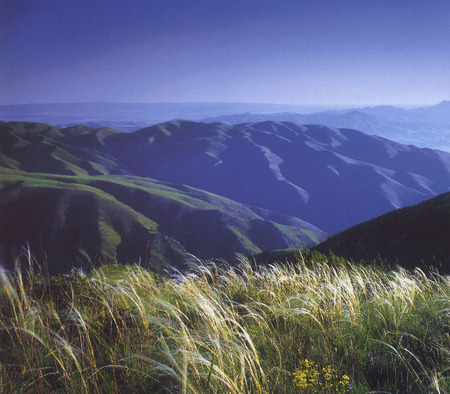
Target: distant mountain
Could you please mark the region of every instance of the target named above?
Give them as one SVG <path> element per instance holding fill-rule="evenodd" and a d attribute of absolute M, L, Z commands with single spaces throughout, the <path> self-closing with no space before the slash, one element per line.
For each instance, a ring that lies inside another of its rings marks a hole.
<path fill-rule="evenodd" d="M 361 111 L 367 114 L 379 117 L 389 121 L 408 122 L 420 122 L 441 123 L 450 124 L 450 101 L 443 101 L 436 105 L 409 109 L 405 109 L 392 106 L 379 106 L 362 108 Z"/>
<path fill-rule="evenodd" d="M 402 143 L 443 150 L 450 152 L 450 101 L 445 101 L 434 106 L 411 109 L 405 109 L 392 106 L 383 106 L 359 108 L 336 111 L 319 112 L 307 114 L 288 112 L 265 114 L 257 114 L 247 113 L 205 118 L 203 122 L 220 122 L 232 125 L 253 122 L 273 121 L 278 122 L 287 121 L 299 124 L 315 124 L 326 125 L 330 127 L 349 128 L 380 136 Z"/>
<path fill-rule="evenodd" d="M 133 131 L 156 124 L 180 119 L 210 123 L 217 122 L 230 124 L 253 123 L 266 121 L 289 122 L 300 124 L 314 124 L 340 128 L 349 128 L 384 137 L 401 143 L 443 150 L 450 152 L 450 101 L 444 101 L 437 105 L 419 108 L 407 109 L 391 106 L 359 107 L 305 106 L 241 103 L 118 103 L 99 102 L 95 103 L 50 104 L 0 105 L 0 121 L 23 121 L 44 123 L 63 128 L 82 124 L 96 128 L 112 128 L 128 131 Z"/>
<path fill-rule="evenodd" d="M 355 130 L 330 128 L 322 126 L 301 126 L 291 123 L 262 122 L 231 126 L 219 123 L 210 124 L 184 121 L 166 123 L 130 133 L 115 134 L 105 138 L 104 150 L 123 164 L 134 174 L 174 183 L 183 183 L 218 194 L 242 203 L 301 218 L 329 233 L 336 233 L 356 224 L 395 209 L 416 203 L 450 190 L 450 154 L 443 152 L 403 145 L 378 137 L 368 135 Z"/>
<path fill-rule="evenodd" d="M 335 236 L 320 244 L 316 249 L 325 253 L 331 251 L 337 255 L 357 261 L 362 260 L 369 261 L 381 258 L 383 260 L 391 264 L 398 263 L 405 267 L 413 268 L 417 266 L 425 268 L 432 265 L 438 268 L 441 273 L 450 273 L 450 193 L 445 193 L 434 198 L 423 202 L 417 205 L 403 208 L 386 214 L 377 218 L 353 227 Z"/>
<path fill-rule="evenodd" d="M 127 131 L 134 131 L 141 128 L 175 119 L 198 120 L 208 117 L 227 115 L 244 112 L 259 113 L 286 112 L 310 112 L 321 111 L 340 108 L 335 106 L 307 106 L 251 103 L 124 103 L 102 102 L 91 102 L 87 103 L 30 104 L 14 105 L 0 105 L 0 119 L 7 122 L 14 121 L 22 121 L 44 123 L 63 128 L 82 124 L 98 128 L 107 127 L 117 128 Z"/>

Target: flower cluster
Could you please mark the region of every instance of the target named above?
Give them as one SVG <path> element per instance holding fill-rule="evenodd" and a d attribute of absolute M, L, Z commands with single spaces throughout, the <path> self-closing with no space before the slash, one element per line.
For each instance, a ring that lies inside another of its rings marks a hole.
<path fill-rule="evenodd" d="M 306 393 L 311 392 L 316 392 L 337 393 L 339 394 L 351 391 L 350 379 L 346 374 L 339 376 L 335 369 L 329 365 L 321 368 L 313 362 L 306 359 L 301 361 L 299 366 L 294 373 L 294 382 L 296 386 Z"/>
<path fill-rule="evenodd" d="M 317 365 L 313 362 L 306 359 L 300 362 L 300 366 L 295 370 L 294 375 L 294 380 L 297 387 L 304 389 L 314 389 L 320 385 L 319 379 L 320 375 Z"/>

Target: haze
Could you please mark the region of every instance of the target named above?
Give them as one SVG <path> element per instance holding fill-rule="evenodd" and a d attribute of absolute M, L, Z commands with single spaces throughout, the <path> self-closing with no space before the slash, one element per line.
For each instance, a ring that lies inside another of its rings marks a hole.
<path fill-rule="evenodd" d="M 46 103 L 107 101 L 120 102 L 241 102 L 307 105 L 361 105 L 392 104 L 413 105 L 434 104 L 448 98 L 450 90 L 450 2 L 444 0 L 426 1 L 414 0 L 344 1 L 192 0 L 135 0 L 131 1 L 105 0 L 76 1 L 72 0 L 0 0 L 0 104 Z"/>

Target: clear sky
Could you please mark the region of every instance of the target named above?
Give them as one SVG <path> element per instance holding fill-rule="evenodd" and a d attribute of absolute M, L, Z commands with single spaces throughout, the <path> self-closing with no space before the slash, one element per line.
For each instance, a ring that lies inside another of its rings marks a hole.
<path fill-rule="evenodd" d="M 445 0 L 114 0 L 0 0 L 0 104 L 107 101 L 124 102 L 247 102 L 260 103 L 344 105 L 399 104 L 434 104 L 450 97 L 450 1 Z"/>

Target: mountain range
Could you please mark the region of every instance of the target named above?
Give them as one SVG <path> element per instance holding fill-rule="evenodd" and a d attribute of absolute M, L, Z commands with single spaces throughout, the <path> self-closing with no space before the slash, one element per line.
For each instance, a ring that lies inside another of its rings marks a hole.
<path fill-rule="evenodd" d="M 159 272 L 169 264 L 180 267 L 189 259 L 188 252 L 202 258 L 220 257 L 232 260 L 235 252 L 252 253 L 267 249 L 314 245 L 325 238 L 324 232 L 312 225 L 297 218 L 255 207 L 249 207 L 219 196 L 187 186 L 163 183 L 152 179 L 133 176 L 128 167 L 111 155 L 101 151 L 106 138 L 123 132 L 110 129 L 94 129 L 83 126 L 62 129 L 42 124 L 13 122 L 0 124 L 0 258 L 8 268 L 20 251 L 20 247 L 29 243 L 38 260 L 46 260 L 50 273 L 63 272 L 72 266 L 93 264 L 103 261 L 140 262 Z"/>
<path fill-rule="evenodd" d="M 312 125 L 299 125 L 288 122 L 266 122 L 235 125 L 182 121 L 172 121 L 128 133 L 117 129 L 80 126 L 61 128 L 44 124 L 21 122 L 0 123 L 0 246 L 0 258 L 11 262 L 19 247 L 28 241 L 41 257 L 46 254 L 51 271 L 65 270 L 76 259 L 81 265 L 90 260 L 141 262 L 161 269 L 169 256 L 174 265 L 181 266 L 188 258 L 188 251 L 202 258 L 217 257 L 232 258 L 235 252 L 256 253 L 270 249 L 311 246 L 342 230 L 395 209 L 420 202 L 450 190 L 450 153 L 404 145 L 354 130 Z"/>
<path fill-rule="evenodd" d="M 246 113 L 223 116 L 209 117 L 201 120 L 207 122 L 220 122 L 233 125 L 241 123 L 271 121 L 288 121 L 299 124 L 323 124 L 331 127 L 356 129 L 366 133 L 384 137 L 397 142 L 442 150 L 450 152 L 450 101 L 444 101 L 434 106 L 407 109 L 391 106 L 382 106 L 358 108 L 352 108 L 343 110 L 325 111 L 303 114 L 295 112 L 284 112 L 268 114 L 262 114 Z"/>
<path fill-rule="evenodd" d="M 390 106 L 356 107 L 275 105 L 271 104 L 227 103 L 113 103 L 104 102 L 92 103 L 0 105 L 0 119 L 7 121 L 23 121 L 47 123 L 63 128 L 82 124 L 97 128 L 106 127 L 116 128 L 127 131 L 135 131 L 142 128 L 167 121 L 179 119 L 208 122 L 218 122 L 230 124 L 251 123 L 267 121 L 288 121 L 299 124 L 317 124 L 340 128 L 349 128 L 384 137 L 401 143 L 450 151 L 450 101 L 444 101 L 436 105 L 413 108 L 405 108 Z"/>
<path fill-rule="evenodd" d="M 197 121 L 207 117 L 230 115 L 243 112 L 250 112 L 254 114 L 280 112 L 313 112 L 336 108 L 331 106 L 305 106 L 249 103 L 125 103 L 103 102 L 90 102 L 86 103 L 29 104 L 7 105 L 0 105 L 0 119 L 4 121 L 20 121 L 44 123 L 64 128 L 82 124 L 98 128 L 105 127 L 112 127 L 127 131 L 134 131 L 140 128 L 176 119 L 184 119 Z"/>
<path fill-rule="evenodd" d="M 450 153 L 403 145 L 354 130 L 311 125 L 302 126 L 287 122 L 268 122 L 244 124 L 232 126 L 219 123 L 210 124 L 182 121 L 162 124 L 130 133 L 115 134 L 105 139 L 105 151 L 119 160 L 135 175 L 154 178 L 168 182 L 186 184 L 224 196 L 238 202 L 301 218 L 328 233 L 333 234 L 359 223 L 398 208 L 414 204 L 450 190 Z"/>

